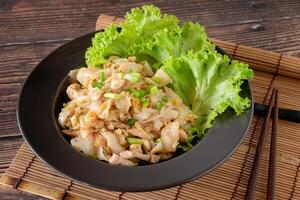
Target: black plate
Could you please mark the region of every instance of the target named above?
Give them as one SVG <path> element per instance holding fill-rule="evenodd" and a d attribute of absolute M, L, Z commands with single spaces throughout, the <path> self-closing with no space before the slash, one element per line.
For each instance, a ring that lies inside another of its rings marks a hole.
<path fill-rule="evenodd" d="M 17 115 L 20 128 L 27 143 L 36 154 L 50 167 L 72 179 L 97 187 L 111 190 L 124 191 L 144 191 L 161 189 L 185 183 L 205 174 L 215 168 L 223 162 L 236 150 L 243 140 L 248 130 L 253 113 L 253 102 L 251 108 L 238 117 L 234 115 L 232 111 L 228 110 L 215 121 L 213 127 L 209 130 L 207 135 L 192 149 L 188 152 L 167 161 L 156 164 L 135 167 L 115 166 L 104 162 L 93 160 L 82 155 L 74 150 L 63 137 L 57 124 L 57 113 L 62 101 L 61 93 L 65 87 L 63 83 L 69 71 L 84 63 L 84 55 L 86 48 L 90 46 L 91 40 L 95 33 L 91 33 L 71 41 L 57 49 L 40 62 L 29 76 L 24 84 L 21 92 L 19 98 Z M 248 96 L 252 101 L 252 94 L 248 81 L 243 84 L 242 94 Z"/>

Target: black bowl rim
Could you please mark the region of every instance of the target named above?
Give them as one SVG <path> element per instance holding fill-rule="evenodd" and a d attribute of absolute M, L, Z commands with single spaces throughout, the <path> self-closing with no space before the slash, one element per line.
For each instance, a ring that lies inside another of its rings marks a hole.
<path fill-rule="evenodd" d="M 28 81 L 35 71 L 38 70 L 41 65 L 46 59 L 52 55 L 58 50 L 66 46 L 75 41 L 88 36 L 88 35 L 96 33 L 100 31 L 96 31 L 86 34 L 82 35 L 67 42 L 63 44 L 56 48 L 52 51 L 39 62 L 30 73 L 22 84 L 19 94 L 17 102 L 17 108 L 16 112 L 18 125 L 25 140 L 29 147 L 49 168 L 53 169 L 58 172 L 62 175 L 73 180 L 81 182 L 85 184 L 93 187 L 116 191 L 125 192 L 132 192 L 151 191 L 164 189 L 183 184 L 196 179 L 210 172 L 219 166 L 231 156 L 239 147 L 245 138 L 250 127 L 253 116 L 254 110 L 254 103 L 253 94 L 249 83 L 246 79 L 244 83 L 248 84 L 249 88 L 251 104 L 249 109 L 250 115 L 248 119 L 248 124 L 244 131 L 243 135 L 241 139 L 235 146 L 228 155 L 222 158 L 224 159 L 219 160 L 211 167 L 203 172 L 179 181 L 166 184 L 158 186 L 143 188 L 138 188 L 118 187 L 114 187 L 103 185 L 89 183 L 84 179 L 78 177 L 74 177 L 71 175 L 61 170 L 47 161 L 47 158 L 40 154 L 38 150 L 32 144 L 29 138 L 25 132 L 20 118 L 21 113 L 20 108 L 20 104 L 22 100 L 21 95 Z M 179 157 L 185 156 L 199 145 L 205 138 L 193 147 L 190 151 L 185 153 L 178 157 L 172 158 L 167 161 L 160 163 L 143 166 L 138 167 L 155 167 L 161 164 L 166 164 L 169 160 L 174 160 Z M 217 49 L 220 53 L 228 55 L 230 57 L 224 50 L 216 45 Z M 117 166 L 106 163 L 104 163 L 113 167 L 124 168 L 124 166 Z"/>

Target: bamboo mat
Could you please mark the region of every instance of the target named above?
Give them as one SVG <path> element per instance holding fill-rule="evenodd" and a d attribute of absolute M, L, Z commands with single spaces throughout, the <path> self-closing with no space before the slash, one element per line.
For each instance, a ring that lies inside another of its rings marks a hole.
<path fill-rule="evenodd" d="M 194 181 L 179 186 L 164 190 L 151 192 L 135 193 L 126 192 L 124 193 L 107 191 L 90 187 L 78 182 L 66 178 L 50 169 L 33 154 L 25 143 L 21 147 L 8 169 L 0 179 L 0 183 L 17 189 L 52 199 L 135 199 L 139 200 L 160 199 L 177 199 L 181 200 L 200 199 L 207 200 L 212 199 L 216 200 L 233 199 L 244 199 L 246 188 L 254 157 L 259 135 L 262 127 L 263 118 L 254 116 L 250 129 L 243 143 L 235 153 L 223 164 L 208 174 Z M 295 109 L 300 110 L 300 58 L 293 57 L 250 47 L 218 40 L 212 39 L 215 43 L 237 59 L 250 64 L 251 68 L 255 70 L 255 75 L 254 79 L 251 83 L 255 101 L 261 103 L 266 103 L 270 96 L 272 86 L 279 88 L 280 98 L 280 107 Z M 300 124 L 279 120 L 278 133 L 276 199 L 300 199 Z M 263 159 L 257 184 L 255 199 L 266 199 L 267 178 L 268 170 L 268 152 L 269 148 L 270 132 L 269 132 L 265 146 Z M 117 24 L 123 20 L 111 16 L 101 15 L 98 19 L 96 25 L 97 30 L 104 28 L 113 22 Z"/>

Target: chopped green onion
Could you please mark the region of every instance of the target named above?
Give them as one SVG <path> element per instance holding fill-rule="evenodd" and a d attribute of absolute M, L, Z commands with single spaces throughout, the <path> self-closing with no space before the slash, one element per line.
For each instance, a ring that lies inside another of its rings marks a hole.
<path fill-rule="evenodd" d="M 133 119 L 129 119 L 127 122 L 128 125 L 131 126 L 135 125 L 135 124 L 137 120 L 132 118 Z"/>
<path fill-rule="evenodd" d="M 99 82 L 104 82 L 105 78 L 105 76 L 104 72 L 100 72 L 99 75 Z"/>
<path fill-rule="evenodd" d="M 137 90 L 133 88 L 129 88 L 128 91 L 132 93 L 133 96 L 137 98 L 141 98 L 147 95 L 147 92 L 143 90 Z"/>
<path fill-rule="evenodd" d="M 157 140 L 156 138 L 155 144 L 157 144 L 163 141 L 161 140 L 163 139 L 159 138 Z"/>
<path fill-rule="evenodd" d="M 157 102 L 156 107 L 157 110 L 161 110 L 167 102 L 168 101 L 168 97 L 167 96 L 163 96 L 165 97 L 162 97 L 160 101 Z"/>
<path fill-rule="evenodd" d="M 143 143 L 142 139 L 136 138 L 129 138 L 128 136 L 127 140 L 129 144 L 142 144 Z"/>
<path fill-rule="evenodd" d="M 119 99 L 120 97 L 120 95 L 119 94 L 111 93 L 106 93 L 105 92 L 104 97 L 114 99 Z"/>
<path fill-rule="evenodd" d="M 144 107 L 148 107 L 150 104 L 150 99 L 143 97 L 141 100 L 143 108 Z"/>
<path fill-rule="evenodd" d="M 103 86 L 103 83 L 102 82 L 98 82 L 94 81 L 92 84 L 92 86 L 95 88 L 99 88 L 100 90 Z"/>
<path fill-rule="evenodd" d="M 152 80 L 158 84 L 162 83 L 161 82 L 161 78 L 156 76 L 154 76 L 153 75 Z"/>
<path fill-rule="evenodd" d="M 92 84 L 92 86 L 95 88 L 99 88 L 100 90 L 103 86 L 103 82 L 105 81 L 105 76 L 104 72 L 100 72 L 99 75 L 99 80 L 98 81 L 94 81 Z"/>
<path fill-rule="evenodd" d="M 134 83 L 139 81 L 141 78 L 141 74 L 139 73 L 131 72 L 133 73 L 126 74 L 124 77 L 124 79 L 128 80 Z"/>
<path fill-rule="evenodd" d="M 162 100 L 165 104 L 168 100 L 168 98 L 169 97 L 166 96 L 162 97 L 161 101 Z"/>
<path fill-rule="evenodd" d="M 165 104 L 166 103 L 161 100 L 157 102 L 156 107 L 157 110 L 161 110 Z"/>
<path fill-rule="evenodd" d="M 150 93 L 153 94 L 157 94 L 158 93 L 158 89 L 157 86 L 152 86 L 150 89 Z"/>

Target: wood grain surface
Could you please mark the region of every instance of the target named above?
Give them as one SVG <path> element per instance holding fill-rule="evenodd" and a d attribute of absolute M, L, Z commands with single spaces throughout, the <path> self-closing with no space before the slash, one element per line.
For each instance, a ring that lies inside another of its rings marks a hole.
<path fill-rule="evenodd" d="M 221 39 L 300 57 L 300 0 L 256 1 L 207 1 L 185 0 L 183 4 L 181 0 L 147 1 L 120 1 L 116 0 L 110 1 L 75 0 L 71 1 L 64 0 L 42 1 L 0 0 L 0 175 L 7 168 L 23 140 L 18 129 L 15 112 L 18 93 L 22 83 L 29 73 L 41 59 L 65 42 L 94 30 L 96 19 L 101 14 L 107 14 L 121 17 L 131 8 L 147 3 L 155 4 L 161 8 L 163 12 L 174 14 L 182 21 L 190 21 L 199 22 L 205 26 L 210 37 Z M 1 199 L 42 199 L 42 198 L 6 188 L 0 186 L 0 193 Z"/>

